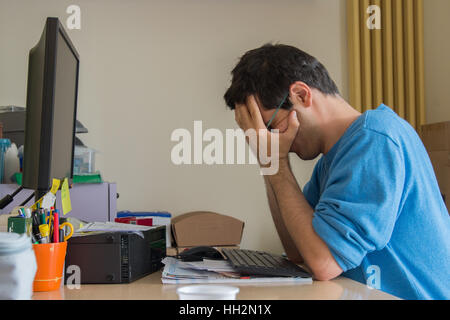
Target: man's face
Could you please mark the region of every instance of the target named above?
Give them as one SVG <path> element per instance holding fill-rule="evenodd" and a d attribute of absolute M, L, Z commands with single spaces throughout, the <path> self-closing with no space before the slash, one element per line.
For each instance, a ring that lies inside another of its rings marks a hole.
<path fill-rule="evenodd" d="M 316 129 L 314 116 L 303 106 L 299 104 L 293 103 L 293 108 L 289 110 L 284 109 L 280 109 L 273 120 L 270 127 L 272 129 L 278 129 L 280 133 L 286 131 L 288 127 L 288 118 L 289 114 L 292 110 L 296 111 L 300 126 L 290 151 L 295 153 L 303 160 L 310 160 L 316 158 L 320 153 L 319 131 Z M 264 123 L 267 124 L 270 120 L 277 109 L 264 109 L 258 98 L 257 99 L 258 104 Z"/>

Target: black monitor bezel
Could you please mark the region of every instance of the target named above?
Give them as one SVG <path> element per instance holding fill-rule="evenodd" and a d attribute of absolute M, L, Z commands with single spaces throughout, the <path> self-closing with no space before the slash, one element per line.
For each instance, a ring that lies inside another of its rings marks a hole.
<path fill-rule="evenodd" d="M 37 184 L 34 188 L 36 191 L 45 192 L 49 190 L 51 185 L 50 179 L 55 178 L 60 179 L 66 177 L 50 177 L 51 168 L 53 131 L 53 119 L 55 103 L 56 69 L 57 57 L 58 35 L 61 35 L 77 61 L 76 72 L 74 109 L 72 144 L 71 166 L 69 179 L 73 178 L 74 151 L 76 122 L 78 98 L 79 76 L 79 69 L 80 61 L 78 53 L 60 22 L 58 18 L 50 17 L 46 19 L 45 34 L 45 55 L 43 81 L 42 108 L 40 132 L 41 138 L 39 152 L 39 160 Z"/>

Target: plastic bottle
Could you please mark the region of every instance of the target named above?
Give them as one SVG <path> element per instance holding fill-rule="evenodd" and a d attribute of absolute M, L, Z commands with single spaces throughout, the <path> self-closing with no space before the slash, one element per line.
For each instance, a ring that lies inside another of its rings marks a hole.
<path fill-rule="evenodd" d="M 21 145 L 18 150 L 18 154 L 20 166 L 20 172 L 24 171 L 23 170 L 23 161 L 24 151 L 24 147 L 25 146 Z"/>
<path fill-rule="evenodd" d="M 10 233 L 0 232 L 0 300 L 21 299 L 19 300 L 31 299 L 33 291 L 33 282 L 37 269 L 35 254 L 32 248 L 30 238 L 24 234 Z"/>
<path fill-rule="evenodd" d="M 5 156 L 5 161 L 4 176 L 3 183 L 13 183 L 12 177 L 16 172 L 20 172 L 20 163 L 18 155 L 18 149 L 15 143 L 12 143 L 9 149 L 6 151 Z"/>
<path fill-rule="evenodd" d="M 10 147 L 11 143 L 12 142 L 8 139 L 0 139 L 0 183 L 3 183 L 4 178 L 4 174 L 5 156 L 6 150 Z"/>

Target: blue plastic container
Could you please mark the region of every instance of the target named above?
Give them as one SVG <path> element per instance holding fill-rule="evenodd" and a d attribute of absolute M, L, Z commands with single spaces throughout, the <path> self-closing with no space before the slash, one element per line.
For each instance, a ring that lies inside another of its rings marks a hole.
<path fill-rule="evenodd" d="M 3 183 L 4 176 L 4 172 L 5 154 L 7 150 L 11 145 L 11 141 L 8 139 L 0 139 L 0 183 Z"/>

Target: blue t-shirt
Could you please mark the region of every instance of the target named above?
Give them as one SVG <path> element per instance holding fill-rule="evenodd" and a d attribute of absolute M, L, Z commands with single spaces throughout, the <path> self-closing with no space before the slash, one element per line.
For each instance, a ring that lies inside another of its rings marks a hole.
<path fill-rule="evenodd" d="M 450 299 L 450 219 L 437 183 L 433 168 L 426 150 L 414 129 L 384 104 L 374 110 L 367 111 L 354 121 L 335 145 L 316 164 L 312 177 L 303 190 L 305 197 L 314 209 L 313 226 L 317 234 L 325 241 L 334 257 L 344 272 L 344 276 L 374 287 L 404 299 Z"/>

